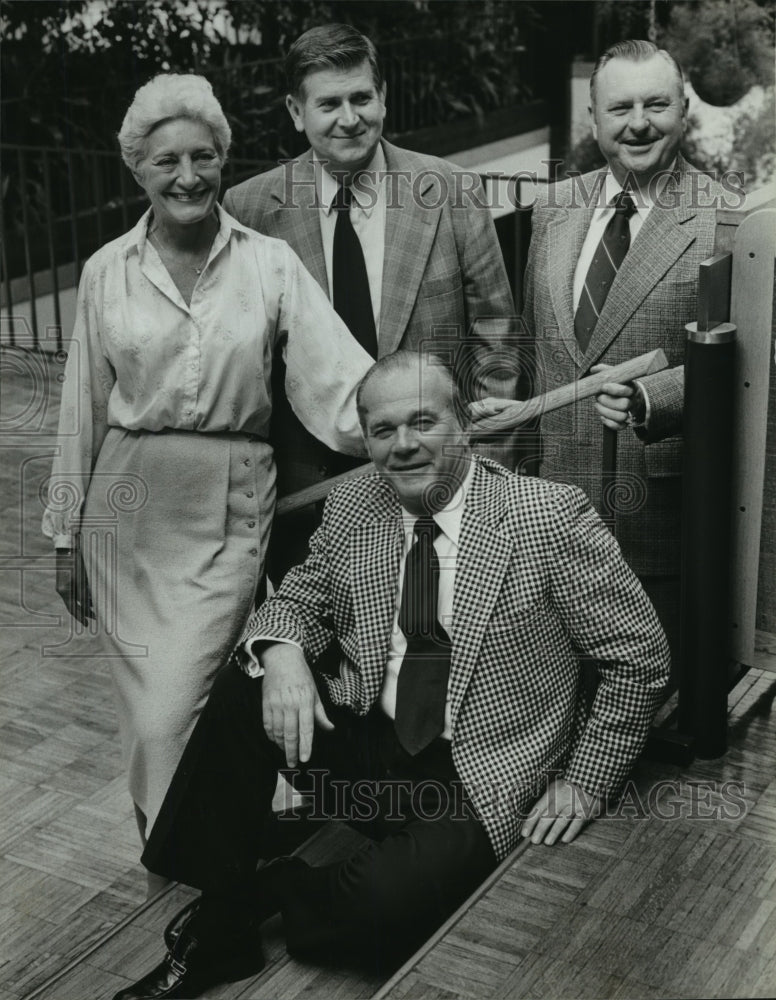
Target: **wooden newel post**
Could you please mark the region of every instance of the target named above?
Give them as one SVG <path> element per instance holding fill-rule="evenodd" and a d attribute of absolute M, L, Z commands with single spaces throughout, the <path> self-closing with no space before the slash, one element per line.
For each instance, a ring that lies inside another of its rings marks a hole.
<path fill-rule="evenodd" d="M 729 315 L 730 255 L 721 255 L 701 265 L 698 322 L 687 324 L 683 429 L 684 445 L 681 570 L 681 657 L 679 677 L 679 730 L 694 737 L 696 755 L 703 758 L 721 757 L 727 746 L 727 718 L 731 521 L 730 513 L 733 433 L 736 326 L 719 320 Z"/>

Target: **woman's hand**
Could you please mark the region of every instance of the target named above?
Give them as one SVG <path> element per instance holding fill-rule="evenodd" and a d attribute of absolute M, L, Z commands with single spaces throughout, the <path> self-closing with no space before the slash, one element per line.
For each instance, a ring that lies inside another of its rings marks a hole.
<path fill-rule="evenodd" d="M 500 413 L 505 409 L 514 405 L 515 400 L 495 397 L 487 397 L 483 399 L 474 401 L 469 404 L 470 415 L 473 422 L 477 422 Z"/>
<path fill-rule="evenodd" d="M 83 625 L 87 625 L 89 621 L 95 618 L 87 579 L 80 549 L 76 547 L 75 549 L 56 549 L 56 591 L 62 599 L 70 615 Z"/>

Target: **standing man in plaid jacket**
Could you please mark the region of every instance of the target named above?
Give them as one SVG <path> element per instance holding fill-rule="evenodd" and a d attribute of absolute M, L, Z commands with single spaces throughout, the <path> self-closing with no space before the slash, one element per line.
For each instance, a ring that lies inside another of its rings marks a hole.
<path fill-rule="evenodd" d="M 308 30 L 293 43 L 286 58 L 287 106 L 297 131 L 304 133 L 312 148 L 304 155 L 228 190 L 223 207 L 245 225 L 288 242 L 331 299 L 356 338 L 370 340 L 365 346 L 376 357 L 436 340 L 438 350 L 454 353 L 457 375 L 469 400 L 488 394 L 515 397 L 515 350 L 504 344 L 504 335 L 513 330 L 514 306 L 495 229 L 479 177 L 438 158 L 399 148 L 381 138 L 386 110 L 386 85 L 375 47 L 369 39 L 347 24 L 331 24 Z M 284 397 L 281 366 L 274 382 L 272 441 L 275 450 L 279 496 L 295 492 L 352 467 L 353 461 L 328 449 L 305 430 Z M 350 308 L 358 278 L 354 273 L 337 274 L 338 190 L 343 183 L 351 203 L 346 212 L 363 256 L 370 312 L 366 334 Z M 287 568 L 304 559 L 309 537 L 318 519 L 311 509 L 277 525 L 269 553 L 270 575 L 278 582 Z M 491 454 L 513 466 L 509 444 Z"/>
<path fill-rule="evenodd" d="M 352 950 L 386 970 L 430 934 L 525 836 L 535 843 L 570 842 L 618 789 L 643 746 L 667 676 L 668 648 L 652 608 L 609 533 L 578 488 L 512 475 L 496 462 L 472 455 L 454 379 L 437 359 L 400 352 L 377 363 L 360 384 L 357 407 L 376 473 L 352 480 L 332 491 L 305 564 L 295 568 L 249 622 L 236 661 L 223 670 L 192 736 L 142 858 L 151 871 L 199 887 L 204 894 L 168 928 L 169 954 L 149 975 L 116 998 L 195 996 L 214 982 L 261 968 L 259 924 L 280 909 L 290 953 L 311 957 Z M 256 867 L 270 853 L 265 838 L 277 770 L 291 767 L 295 786 L 314 796 L 317 810 L 355 824 L 373 839 L 345 861 L 312 868 L 293 856 Z M 598 660 L 603 678 L 589 715 L 580 688 L 580 656 Z M 309 668 L 334 636 L 344 653 L 336 675 L 325 676 Z"/>
<path fill-rule="evenodd" d="M 678 152 L 688 122 L 682 70 L 667 52 L 644 40 L 631 40 L 616 44 L 599 58 L 590 82 L 590 114 L 594 133 L 607 167 L 551 185 L 534 209 L 532 238 L 524 284 L 524 322 L 535 346 L 533 396 L 659 347 L 666 353 L 670 368 L 632 384 L 608 384 L 599 397 L 546 415 L 541 420 L 541 476 L 581 486 L 599 512 L 603 510 L 602 473 L 605 437 L 617 434 L 616 474 L 607 491 L 608 506 L 614 510 L 615 533 L 627 560 L 656 607 L 675 655 L 678 644 L 678 619 L 685 324 L 697 319 L 698 265 L 714 253 L 716 210 L 725 192 L 721 185 L 692 167 Z M 633 199 L 627 210 L 629 248 L 614 276 L 591 269 L 624 189 Z M 587 284 L 607 282 L 602 301 L 593 288 L 593 302 L 587 296 Z"/>

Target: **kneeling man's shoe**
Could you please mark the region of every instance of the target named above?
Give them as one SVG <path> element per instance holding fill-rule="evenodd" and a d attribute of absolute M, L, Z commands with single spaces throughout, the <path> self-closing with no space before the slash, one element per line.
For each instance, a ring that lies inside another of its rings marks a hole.
<path fill-rule="evenodd" d="M 168 950 L 171 951 L 183 930 L 187 925 L 199 908 L 200 902 L 200 897 L 197 897 L 186 904 L 179 912 L 174 915 L 165 928 L 164 933 L 164 943 Z"/>
<path fill-rule="evenodd" d="M 214 984 L 239 980 L 258 973 L 265 966 L 258 929 L 244 938 L 240 948 L 236 950 L 232 944 L 220 949 L 212 945 L 204 947 L 185 927 L 179 935 L 174 946 L 160 963 L 133 985 L 118 992 L 112 1000 L 149 1000 L 198 997 Z"/>

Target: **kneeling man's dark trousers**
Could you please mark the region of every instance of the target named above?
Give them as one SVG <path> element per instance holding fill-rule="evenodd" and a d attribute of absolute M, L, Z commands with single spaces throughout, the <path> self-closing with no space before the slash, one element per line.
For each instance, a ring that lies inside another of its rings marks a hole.
<path fill-rule="evenodd" d="M 343 862 L 316 867 L 298 865 L 274 887 L 283 919 L 289 953 L 303 955 L 338 954 L 354 951 L 382 967 L 418 946 L 496 866 L 491 844 L 454 771 L 449 742 L 439 738 L 414 758 L 406 753 L 396 739 L 392 722 L 376 706 L 365 718 L 331 704 L 324 690 L 321 695 L 335 729 L 330 733 L 316 726 L 311 761 L 287 775 L 298 790 L 314 795 L 315 810 L 346 820 L 373 839 L 361 850 Z M 272 802 L 278 771 L 285 768 L 284 753 L 267 738 L 262 724 L 262 683 L 230 664 L 219 675 L 178 768 L 143 855 L 143 863 L 153 872 L 201 889 L 205 898 L 239 902 L 243 909 L 262 881 L 256 874 L 258 860 L 271 858 Z"/>

